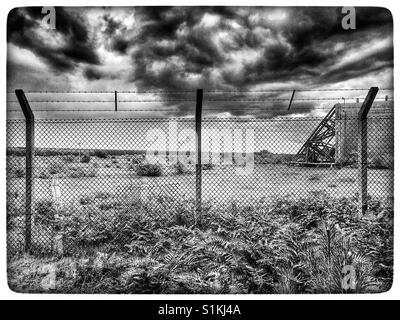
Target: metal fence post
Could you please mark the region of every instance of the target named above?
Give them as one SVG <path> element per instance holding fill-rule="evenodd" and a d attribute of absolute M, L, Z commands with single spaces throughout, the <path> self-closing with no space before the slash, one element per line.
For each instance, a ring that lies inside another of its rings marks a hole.
<path fill-rule="evenodd" d="M 364 215 L 368 207 L 368 193 L 367 189 L 368 179 L 368 169 L 367 171 L 368 163 L 368 145 L 367 122 L 367 116 L 378 91 L 378 87 L 371 87 L 358 113 L 358 128 L 359 150 L 359 157 L 358 162 L 359 172 L 360 194 L 360 216 Z"/>
<path fill-rule="evenodd" d="M 196 169 L 196 222 L 201 219 L 201 211 L 202 189 L 202 163 L 201 135 L 202 115 L 202 111 L 203 89 L 197 89 L 196 100 L 195 124 L 196 128 L 196 152 L 197 156 Z"/>
<path fill-rule="evenodd" d="M 26 187 L 25 196 L 25 208 L 26 212 L 25 217 L 25 252 L 29 253 L 31 248 L 31 230 L 32 208 L 32 198 L 33 176 L 34 150 L 34 115 L 31 109 L 27 99 L 22 89 L 16 89 L 15 92 L 24 115 L 26 122 L 26 176 L 25 189 Z"/>
<path fill-rule="evenodd" d="M 288 109 L 289 111 L 292 104 L 295 94 L 296 90 L 293 90 L 293 91 L 289 104 Z"/>
<path fill-rule="evenodd" d="M 117 91 L 115 91 L 115 111 L 119 110 L 118 109 L 118 105 L 117 107 L 118 102 Z"/>

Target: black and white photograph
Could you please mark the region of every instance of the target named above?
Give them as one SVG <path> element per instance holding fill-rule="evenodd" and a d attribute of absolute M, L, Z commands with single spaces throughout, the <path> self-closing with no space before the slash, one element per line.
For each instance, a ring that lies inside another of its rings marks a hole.
<path fill-rule="evenodd" d="M 107 294 L 166 295 L 237 295 L 372 294 L 389 292 L 393 284 L 394 236 L 394 48 L 392 11 L 384 7 L 350 7 L 198 6 L 52 7 L 15 7 L 7 15 L 7 32 L 5 149 L 5 203 L 2 217 L 6 225 L 7 282 L 11 292 L 29 294 Z M 223 313 L 240 314 L 240 306 L 231 306 Z M 158 310 L 160 316 L 169 312 L 167 306 Z M 205 309 L 209 316 L 215 309 Z"/>

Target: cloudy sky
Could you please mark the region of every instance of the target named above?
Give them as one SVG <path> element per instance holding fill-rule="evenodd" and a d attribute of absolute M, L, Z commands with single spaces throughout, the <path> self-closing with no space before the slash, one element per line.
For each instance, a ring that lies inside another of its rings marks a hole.
<path fill-rule="evenodd" d="M 206 93 L 204 107 L 206 112 L 224 115 L 280 116 L 287 113 L 288 101 L 280 101 L 290 98 L 292 89 L 350 88 L 393 87 L 393 28 L 391 12 L 381 8 L 356 8 L 356 30 L 343 30 L 341 22 L 343 15 L 340 8 L 210 7 L 182 7 L 80 8 L 56 8 L 56 30 L 43 28 L 41 7 L 16 9 L 10 12 L 8 20 L 8 90 L 13 91 L 17 88 L 33 91 L 39 90 L 152 91 L 173 91 L 160 93 L 120 94 L 119 99 L 123 101 L 158 101 L 154 102 L 120 102 L 119 108 L 143 110 L 162 110 L 157 114 L 185 116 L 194 113 L 193 89 L 218 90 L 224 93 Z M 299 92 L 289 113 L 308 114 L 334 105 L 340 98 L 365 97 L 366 91 L 334 92 Z M 113 103 L 37 103 L 32 106 L 38 109 L 113 109 Z M 33 94 L 28 99 L 67 100 L 113 100 L 114 94 L 54 94 L 50 96 Z M 248 91 L 287 90 L 274 92 L 230 93 L 225 91 Z M 302 100 L 332 97 L 332 101 Z M 379 96 L 392 96 L 392 92 L 381 91 Z M 10 102 L 8 109 L 18 108 Z M 271 99 L 278 101 L 259 102 Z"/>

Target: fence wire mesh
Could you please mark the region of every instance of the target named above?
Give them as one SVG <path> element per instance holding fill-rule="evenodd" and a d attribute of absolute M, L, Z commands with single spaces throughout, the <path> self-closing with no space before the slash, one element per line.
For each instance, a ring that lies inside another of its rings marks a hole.
<path fill-rule="evenodd" d="M 118 249 L 125 248 L 132 236 L 122 227 L 132 216 L 147 215 L 156 221 L 179 224 L 181 219 L 192 219 L 194 224 L 199 218 L 196 212 L 196 149 L 195 120 L 191 118 L 132 118 L 110 119 L 35 119 L 35 148 L 34 155 L 31 252 L 75 254 L 90 246 L 106 246 Z M 360 202 L 361 192 L 360 141 L 364 138 L 367 142 L 367 156 L 366 163 L 368 196 L 379 201 L 393 201 L 393 105 L 386 101 L 386 106 L 379 105 L 372 108 L 367 120 L 367 135 L 360 135 L 360 122 L 356 112 L 360 104 L 337 104 L 322 117 L 284 116 L 272 118 L 246 118 L 240 117 L 202 118 L 202 171 L 201 199 L 203 211 L 210 206 L 252 206 L 279 199 L 303 199 L 314 193 L 323 193 L 330 197 L 352 199 Z M 7 230 L 8 252 L 12 253 L 25 251 L 25 171 L 25 120 L 7 120 Z"/>

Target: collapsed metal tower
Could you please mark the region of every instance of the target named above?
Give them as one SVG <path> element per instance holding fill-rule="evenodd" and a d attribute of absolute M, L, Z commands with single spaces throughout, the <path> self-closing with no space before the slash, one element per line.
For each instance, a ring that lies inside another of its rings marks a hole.
<path fill-rule="evenodd" d="M 334 144 L 335 130 L 335 105 L 328 113 L 325 117 L 319 124 L 310 136 L 300 149 L 297 154 L 296 161 L 297 164 L 309 165 L 328 164 L 335 164 L 335 148 Z"/>

